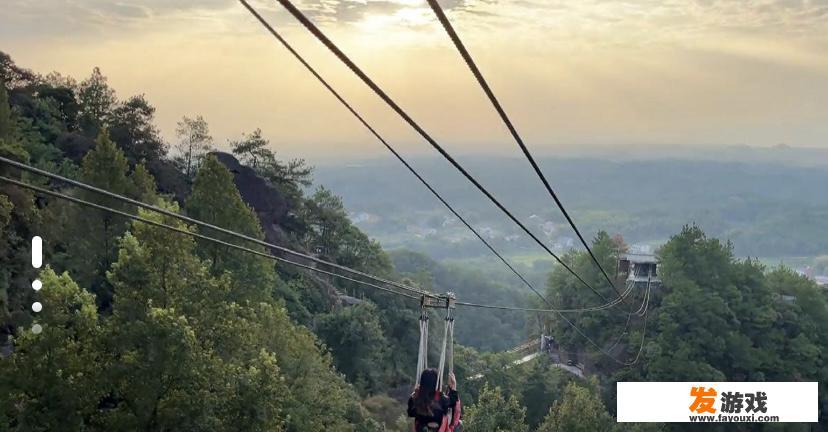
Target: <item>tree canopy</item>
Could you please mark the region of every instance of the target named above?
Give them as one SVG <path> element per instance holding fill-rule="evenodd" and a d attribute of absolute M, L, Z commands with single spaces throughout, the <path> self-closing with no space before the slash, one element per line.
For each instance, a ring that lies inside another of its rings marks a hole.
<path fill-rule="evenodd" d="M 0 186 L 0 430 L 31 430 L 354 431 L 410 430 L 410 420 L 398 416 L 413 388 L 418 339 L 416 302 L 203 240 L 30 192 L 3 182 Z M 767 268 L 754 259 L 737 259 L 732 243 L 709 237 L 700 227 L 689 224 L 657 250 L 660 284 L 652 288 L 645 318 L 633 314 L 647 294 L 638 286 L 623 305 L 596 313 L 572 315 L 580 333 L 552 314 L 458 310 L 458 341 L 454 359 L 465 411 L 465 431 L 498 431 L 687 430 L 686 425 L 627 425 L 613 422 L 615 382 L 623 380 L 656 381 L 819 381 L 822 424 L 828 422 L 828 293 L 811 280 L 785 267 Z M 302 160 L 284 160 L 259 128 L 230 144 L 243 169 L 264 186 L 250 193 L 239 181 L 238 168 L 228 169 L 227 154 L 214 155 L 209 126 L 203 116 L 183 117 L 173 146 L 166 143 L 154 122 L 155 109 L 143 94 L 120 99 L 99 68 L 80 81 L 54 73 L 44 77 L 17 65 L 0 52 L 0 154 L 257 239 L 278 244 L 343 265 L 436 292 L 452 291 L 469 300 L 493 304 L 547 307 L 506 282 L 506 276 L 484 266 L 472 268 L 403 250 L 390 253 L 353 223 L 342 198 L 323 186 L 313 187 L 312 168 Z M 154 221 L 270 254 L 277 251 L 96 194 L 2 166 L 0 173 Z M 560 266 L 533 269 L 547 277 L 546 295 L 552 304 L 566 308 L 593 306 L 603 301 Z M 516 355 L 502 350 L 539 334 L 553 335 L 564 356 L 583 364 L 588 380 L 568 374 L 547 355 L 516 367 Z M 561 258 L 609 300 L 617 295 L 586 253 L 571 250 Z M 592 247 L 603 268 L 613 269 L 625 246 L 621 239 L 598 231 Z M 46 238 L 47 267 L 37 271 L 28 264 L 29 240 L 36 234 Z M 249 197 L 257 192 L 273 195 L 273 209 L 254 208 Z M 802 430 L 803 425 L 771 425 L 742 430 Z M 442 318 L 433 313 L 432 334 L 441 334 Z M 625 368 L 603 354 L 604 350 L 622 363 L 639 359 Z M 34 300 L 45 305 L 40 313 L 31 311 Z M 39 292 L 30 288 L 37 277 L 43 283 Z M 431 359 L 439 354 L 432 339 Z"/>

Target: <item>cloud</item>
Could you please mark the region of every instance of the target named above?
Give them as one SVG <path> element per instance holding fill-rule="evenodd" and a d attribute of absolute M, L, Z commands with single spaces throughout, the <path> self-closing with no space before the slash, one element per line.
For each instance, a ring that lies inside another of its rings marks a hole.
<path fill-rule="evenodd" d="M 614 36 L 613 32 L 648 33 L 650 37 L 669 37 L 676 34 L 690 35 L 714 31 L 777 33 L 806 35 L 828 27 L 828 0 L 753 0 L 731 1 L 701 0 L 442 0 L 441 6 L 468 25 L 487 29 L 508 26 L 509 30 L 554 30 L 568 36 L 574 32 L 601 37 Z M 27 36 L 26 29 L 45 32 L 81 32 L 103 28 L 146 24 L 154 20 L 177 17 L 182 20 L 205 15 L 213 17 L 219 12 L 238 8 L 236 0 L 123 0 L 119 1 L 97 0 L 5 0 L 4 13 L 0 18 L 0 34 Z M 319 22 L 347 24 L 357 23 L 378 17 L 415 16 L 420 12 L 430 12 L 424 0 L 297 0 L 297 5 Z M 274 0 L 258 0 L 255 5 L 264 9 L 279 10 Z"/>
<path fill-rule="evenodd" d="M 646 142 L 747 142 L 754 144 L 794 143 L 825 146 L 828 55 L 828 0 L 439 0 L 512 117 L 519 120 L 527 139 L 537 143 Z M 373 149 L 371 140 L 295 61 L 278 46 L 235 0 L 1 0 L 0 41 L 21 64 L 42 72 L 56 69 L 82 78 L 93 65 L 100 65 L 121 94 L 146 93 L 158 107 L 160 127 L 171 132 L 182 113 L 204 113 L 218 137 L 236 137 L 241 130 L 266 129 L 274 142 L 294 143 L 301 152 L 353 143 L 349 149 Z M 474 148 L 490 146 L 494 140 L 507 139 L 492 111 L 424 0 L 293 0 L 384 87 L 437 136 Z M 395 138 L 410 143 L 409 131 L 273 0 L 250 0 L 336 87 Z M 216 104 L 215 88 L 228 88 Z"/>
<path fill-rule="evenodd" d="M 35 39 L 39 37 L 58 37 L 65 38 L 106 35 L 114 36 L 125 31 L 141 28 L 147 29 L 148 24 L 151 29 L 156 21 L 176 17 L 184 21 L 188 16 L 196 18 L 205 14 L 211 14 L 236 6 L 236 2 L 232 0 L 169 1 L 159 0 L 129 0 L 119 1 L 97 0 L 43 0 L 39 1 L 19 0 L 5 0 L 0 18 L 0 36 L 27 39 Z"/>
<path fill-rule="evenodd" d="M 298 2 L 298 6 L 316 20 L 323 22 L 334 22 L 344 24 L 358 23 L 372 16 L 393 16 L 404 10 L 428 10 L 425 0 L 306 0 Z M 440 2 L 444 10 L 462 10 L 468 5 L 468 0 L 449 0 Z"/>

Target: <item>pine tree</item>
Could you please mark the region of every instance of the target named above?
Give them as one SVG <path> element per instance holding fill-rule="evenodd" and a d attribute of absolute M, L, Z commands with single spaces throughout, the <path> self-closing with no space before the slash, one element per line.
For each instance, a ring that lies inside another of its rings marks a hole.
<path fill-rule="evenodd" d="M 78 90 L 78 97 L 80 104 L 80 125 L 88 137 L 100 135 L 102 129 L 106 126 L 114 108 L 117 102 L 115 91 L 107 84 L 107 79 L 101 72 L 100 68 L 95 67 L 90 77 L 80 83 Z"/>
<path fill-rule="evenodd" d="M 105 280 L 105 273 L 115 258 L 117 238 L 126 230 L 126 219 L 108 212 L 75 206 L 68 208 L 67 268 L 71 269 L 74 278 L 85 286 L 89 286 L 98 297 L 98 301 L 107 308 L 111 300 L 111 291 Z M 81 180 L 86 183 L 117 194 L 129 195 L 133 187 L 128 176 L 128 164 L 124 155 L 109 138 L 105 129 L 98 136 L 95 147 L 87 153 L 82 162 L 81 173 Z M 120 210 L 130 210 L 129 206 L 118 200 L 82 189 L 78 194 L 82 199 Z"/>
<path fill-rule="evenodd" d="M 157 198 L 155 178 L 150 173 L 147 169 L 144 164 L 137 164 L 130 176 L 133 188 L 132 187 L 131 195 L 136 199 L 143 202 L 154 203 Z"/>
<path fill-rule="evenodd" d="M 464 430 L 471 432 L 528 432 L 528 427 L 525 422 L 525 410 L 514 395 L 510 396 L 508 400 L 504 399 L 500 387 L 491 388 L 486 384 L 480 394 L 477 403 L 469 408 L 465 413 Z"/>
<path fill-rule="evenodd" d="M 129 182 L 127 176 L 129 166 L 126 158 L 122 152 L 109 137 L 108 132 L 104 129 L 99 134 L 96 140 L 96 145 L 82 160 L 82 181 L 116 193 L 125 193 L 129 188 Z"/>
<path fill-rule="evenodd" d="M 196 219 L 259 239 L 265 239 L 254 211 L 242 199 L 234 183 L 232 174 L 213 156 L 208 156 L 204 161 L 196 176 L 191 195 L 187 198 L 186 207 L 188 215 Z M 273 262 L 263 257 L 252 256 L 251 254 L 207 241 L 201 241 L 198 248 L 200 256 L 209 261 L 211 271 L 217 275 L 229 270 L 234 276 L 233 298 L 239 300 L 261 301 L 269 298 L 276 285 L 276 277 Z M 227 241 L 237 243 L 239 239 L 207 229 L 200 229 L 204 234 Z M 248 242 L 245 246 L 255 250 L 264 251 L 263 247 Z"/>
<path fill-rule="evenodd" d="M 537 432 L 584 432 L 607 431 L 613 430 L 614 424 L 613 418 L 609 414 L 597 394 L 574 383 L 570 383 L 566 387 L 562 398 L 553 405 L 544 421 L 539 428 Z"/>

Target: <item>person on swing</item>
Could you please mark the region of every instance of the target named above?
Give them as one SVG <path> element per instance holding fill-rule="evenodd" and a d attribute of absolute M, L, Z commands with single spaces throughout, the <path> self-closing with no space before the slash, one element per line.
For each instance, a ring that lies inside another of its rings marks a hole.
<path fill-rule="evenodd" d="M 433 368 L 423 370 L 420 379 L 420 383 L 408 401 L 408 416 L 414 418 L 414 432 L 452 432 L 460 430 L 460 403 L 457 388 L 456 378 L 453 373 L 448 373 L 448 381 L 449 393 L 445 395 L 437 389 L 438 371 Z M 451 418 L 447 417 L 451 410 Z"/>

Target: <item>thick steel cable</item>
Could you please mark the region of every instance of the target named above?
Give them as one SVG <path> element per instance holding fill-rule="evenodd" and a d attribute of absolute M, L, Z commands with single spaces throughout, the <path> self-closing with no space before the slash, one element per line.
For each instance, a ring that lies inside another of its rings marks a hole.
<path fill-rule="evenodd" d="M 643 316 L 646 312 L 649 306 L 650 301 L 652 292 L 652 288 L 651 288 L 648 283 L 648 287 L 647 289 L 645 302 L 635 313 L 639 316 Z"/>
<path fill-rule="evenodd" d="M 607 351 L 598 345 L 595 341 L 590 338 L 578 327 L 564 315 L 560 313 L 557 314 L 571 326 L 574 330 L 591 344 L 600 353 L 611 359 L 616 363 L 623 366 L 631 366 L 637 363 L 643 349 L 646 333 L 647 315 L 645 311 L 644 318 L 644 325 L 641 339 L 637 354 L 633 360 L 628 362 L 619 360 Z"/>
<path fill-rule="evenodd" d="M 472 73 L 504 123 L 526 158 L 550 195 L 576 234 L 595 264 L 599 268 L 610 287 L 612 287 L 620 297 L 620 293 L 599 261 L 588 244 L 556 193 L 553 189 L 513 124 L 480 71 L 470 54 L 462 42 L 437 0 L 426 0 L 437 16 L 440 22 Z"/>
<path fill-rule="evenodd" d="M 36 186 L 10 178 L 0 176 L 0 180 L 38 193 L 69 201 L 77 204 L 113 214 L 150 225 L 165 229 L 181 234 L 222 245 L 242 251 L 323 274 L 374 288 L 379 290 L 413 299 L 419 300 L 420 297 L 397 291 L 368 282 L 359 280 L 304 264 L 292 261 L 284 258 L 238 245 L 181 228 L 169 225 L 139 216 L 87 201 L 65 194 Z"/>
<path fill-rule="evenodd" d="M 606 351 L 610 351 L 618 345 L 623 338 L 629 328 L 630 323 L 633 315 L 641 317 L 646 313 L 647 307 L 649 303 L 650 288 L 648 287 L 641 304 L 639 308 L 634 312 L 628 313 L 623 331 L 621 333 L 615 341 Z M 628 285 L 633 285 L 634 287 L 635 282 L 632 282 Z"/>
<path fill-rule="evenodd" d="M 276 0 L 302 24 L 376 94 L 437 151 L 456 169 L 482 193 L 543 249 L 576 278 L 605 302 L 610 302 L 607 298 L 588 283 L 579 275 L 521 222 L 496 198 L 465 169 L 438 143 L 369 77 L 310 20 L 288 0 Z"/>
<path fill-rule="evenodd" d="M 397 160 L 401 163 L 456 217 L 508 268 L 514 274 L 532 291 L 548 305 L 549 301 L 520 273 L 462 216 L 413 168 L 404 157 L 400 154 L 357 112 L 355 108 L 340 95 L 283 37 L 250 5 L 244 0 L 238 0 L 265 28 L 275 38 L 347 109 L 383 146 L 393 154 Z"/>
<path fill-rule="evenodd" d="M 374 288 L 379 290 L 409 298 L 419 300 L 423 297 L 417 297 L 410 294 L 399 292 L 391 289 L 324 270 L 308 265 L 295 262 L 270 254 L 241 246 L 200 234 L 181 228 L 172 226 L 84 200 L 65 194 L 53 191 L 10 178 L 0 176 L 0 180 L 42 194 L 66 200 L 78 204 L 113 214 L 192 237 L 212 242 L 260 256 L 289 264 L 309 270 Z M 579 334 L 600 351 L 617 362 L 628 365 L 619 361 L 604 351 L 590 338 L 571 321 L 558 311 L 554 311 Z M 170 212 L 172 217 L 176 218 L 177 214 Z M 645 312 L 645 328 L 646 332 L 646 310 Z M 642 347 L 644 338 L 642 335 Z M 163 214 L 169 212 L 164 210 Z M 641 350 L 639 347 L 639 356 Z"/>
<path fill-rule="evenodd" d="M 0 157 L 1 162 L 32 173 L 50 178 L 133 205 L 190 223 L 226 234 L 292 255 L 306 259 L 381 283 L 393 286 L 411 292 L 433 298 L 441 298 L 440 296 L 360 271 L 280 246 L 243 234 L 230 230 L 180 214 L 121 195 L 34 167 L 4 157 Z"/>

